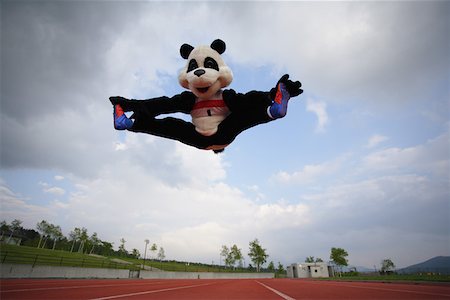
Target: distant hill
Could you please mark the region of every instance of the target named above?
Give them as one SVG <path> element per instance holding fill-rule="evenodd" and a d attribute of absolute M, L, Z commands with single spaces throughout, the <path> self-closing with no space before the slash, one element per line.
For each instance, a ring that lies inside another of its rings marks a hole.
<path fill-rule="evenodd" d="M 432 272 L 430 273 L 450 274 L 450 256 L 438 256 L 424 262 L 409 266 L 405 268 L 399 269 L 396 271 L 401 274 L 408 274 L 425 273 Z"/>

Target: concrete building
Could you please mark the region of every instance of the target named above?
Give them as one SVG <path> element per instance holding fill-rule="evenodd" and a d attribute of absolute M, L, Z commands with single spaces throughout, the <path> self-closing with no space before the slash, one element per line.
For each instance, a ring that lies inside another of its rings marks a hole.
<path fill-rule="evenodd" d="M 287 278 L 310 278 L 329 277 L 333 275 L 332 267 L 327 265 L 327 263 L 323 262 L 318 262 L 314 263 L 294 263 L 287 267 Z"/>

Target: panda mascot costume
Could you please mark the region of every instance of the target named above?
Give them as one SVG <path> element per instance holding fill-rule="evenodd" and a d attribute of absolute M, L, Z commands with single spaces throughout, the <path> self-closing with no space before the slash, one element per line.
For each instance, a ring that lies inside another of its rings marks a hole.
<path fill-rule="evenodd" d="M 179 75 L 179 82 L 181 86 L 189 90 L 170 98 L 165 96 L 146 100 L 131 100 L 118 96 L 110 97 L 113 108 L 114 129 L 119 130 L 128 130 L 134 132 L 141 132 L 175 140 L 200 149 L 212 150 L 216 153 L 222 152 L 236 137 L 239 133 L 253 126 L 271 121 L 285 116 L 289 99 L 299 95 L 303 92 L 299 81 L 293 82 L 286 73 L 269 92 L 253 91 L 244 94 L 238 93 L 231 89 L 222 90 L 229 85 L 233 78 L 232 72 L 220 56 L 225 52 L 226 44 L 218 38 L 209 46 L 203 46 L 193 47 L 187 44 L 183 44 L 180 49 L 181 57 L 187 60 L 187 64 L 181 71 Z M 178 112 L 190 114 L 193 122 L 187 122 L 178 118 L 168 117 L 160 119 L 155 117 L 161 114 L 168 114 Z M 128 119 L 125 112 L 134 112 Z"/>

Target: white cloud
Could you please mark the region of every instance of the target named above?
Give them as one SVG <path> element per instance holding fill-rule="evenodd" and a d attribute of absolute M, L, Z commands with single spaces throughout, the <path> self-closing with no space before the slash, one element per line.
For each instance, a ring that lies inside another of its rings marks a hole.
<path fill-rule="evenodd" d="M 115 145 L 115 150 L 118 151 L 122 151 L 127 150 L 128 147 L 127 146 L 125 143 L 116 142 Z"/>
<path fill-rule="evenodd" d="M 318 121 L 316 128 L 316 132 L 324 132 L 325 130 L 326 125 L 329 123 L 329 119 L 328 114 L 326 109 L 327 107 L 326 103 L 322 101 L 307 99 L 306 106 L 307 111 L 313 112 L 317 117 L 317 121 Z"/>
<path fill-rule="evenodd" d="M 59 187 L 55 187 L 50 185 L 50 184 L 41 181 L 40 183 L 39 181 L 39 185 L 42 186 L 43 190 L 43 192 L 55 195 L 60 196 L 64 195 L 66 192 L 65 190 Z"/>
<path fill-rule="evenodd" d="M 55 212 L 51 209 L 40 205 L 36 205 L 28 203 L 28 199 L 25 199 L 11 190 L 0 177 L 0 204 L 1 216 L 2 220 L 9 222 L 15 219 L 23 220 L 23 227 L 28 228 L 35 228 L 37 222 L 43 219 L 51 219 L 55 216 Z"/>
<path fill-rule="evenodd" d="M 402 148 L 398 147 L 375 151 L 365 156 L 354 153 L 335 160 L 315 165 L 308 165 L 295 172 L 281 172 L 273 177 L 279 182 L 292 184 L 293 194 L 308 208 L 306 216 L 309 222 L 297 229 L 314 241 L 310 246 L 307 238 L 290 242 L 291 249 L 298 249 L 303 257 L 293 258 L 298 260 L 310 255 L 320 256 L 321 250 L 339 245 L 351 253 L 352 264 L 360 264 L 368 266 L 379 263 L 379 261 L 370 262 L 367 258 L 387 255 L 403 266 L 438 255 L 448 255 L 448 224 L 449 214 L 448 210 L 450 167 L 448 136 L 448 130 L 437 137 L 417 146 Z M 416 248 L 422 251 L 407 257 L 403 255 L 405 247 L 390 246 L 400 241 L 410 248 Z M 421 240 L 426 236 L 433 236 L 433 246 Z M 330 177 L 336 178 L 327 183 Z"/>
<path fill-rule="evenodd" d="M 374 171 L 417 172 L 431 174 L 443 178 L 449 178 L 450 166 L 450 158 L 449 160 L 450 147 L 449 143 L 450 137 L 448 129 L 441 135 L 424 143 L 424 144 L 406 148 L 393 147 L 374 152 L 366 156 L 363 160 L 363 167 Z"/>
<path fill-rule="evenodd" d="M 309 215 L 310 211 L 308 206 L 304 204 L 293 204 L 278 203 L 274 204 L 264 204 L 259 206 L 257 211 L 255 215 L 258 221 L 257 220 L 256 224 L 264 224 L 264 227 L 270 228 L 270 230 L 279 229 L 295 228 L 299 228 L 309 223 L 310 221 Z"/>
<path fill-rule="evenodd" d="M 368 142 L 366 146 L 368 148 L 373 148 L 380 144 L 381 143 L 389 139 L 388 138 L 388 137 L 382 135 L 376 134 L 370 137 Z"/>
<path fill-rule="evenodd" d="M 44 188 L 48 188 L 49 186 L 49 184 L 45 182 L 40 181 L 38 184 Z"/>
<path fill-rule="evenodd" d="M 50 187 L 43 190 L 45 191 L 43 192 L 51 194 L 58 196 L 61 196 L 65 194 L 66 192 L 63 188 L 57 187 Z"/>
<path fill-rule="evenodd" d="M 59 175 L 55 175 L 54 178 L 55 180 L 59 181 L 64 180 L 64 176 Z"/>
<path fill-rule="evenodd" d="M 347 161 L 349 155 L 344 155 L 332 161 L 324 162 L 319 164 L 315 164 L 305 165 L 301 170 L 290 173 L 284 171 L 280 171 L 275 175 L 272 178 L 278 182 L 286 184 L 295 184 L 304 185 L 314 183 L 319 180 L 323 179 L 323 177 L 338 173 L 337 172 L 341 169 L 343 164 Z"/>
<path fill-rule="evenodd" d="M 120 238 L 125 237 L 127 249 L 141 248 L 143 239 L 147 238 L 165 248 L 168 259 L 176 259 L 207 262 L 218 261 L 218 252 L 222 244 L 238 244 L 246 253 L 248 242 L 256 237 L 262 238 L 267 232 L 282 231 L 286 228 L 297 228 L 305 226 L 308 222 L 308 208 L 305 204 L 273 203 L 261 203 L 262 199 L 256 195 L 255 199 L 249 198 L 240 190 L 225 183 L 226 172 L 222 156 L 196 150 L 178 143 L 168 154 L 163 148 L 158 152 L 152 147 L 160 145 L 143 137 L 126 139 L 128 149 L 116 157 L 111 164 L 105 165 L 95 179 L 83 178 L 72 176 L 67 178 L 76 189 L 69 194 L 68 200 L 51 202 L 41 209 L 53 212 L 57 217 L 52 217 L 51 222 L 62 226 L 66 234 L 75 227 L 84 226 L 91 232 L 97 231 L 101 238 L 113 242 L 117 245 Z M 167 165 L 158 163 L 152 159 L 138 163 L 137 157 L 143 157 L 152 152 L 160 161 L 162 154 L 167 155 L 163 159 L 171 163 L 170 167 L 171 177 L 160 176 Z M 35 224 L 42 217 L 28 216 Z M 49 184 L 40 183 L 48 190 L 53 189 Z M 122 226 L 116 226 L 119 217 Z M 19 202 L 17 210 L 23 209 Z M 257 195 L 259 188 L 253 187 Z M 270 243 L 266 241 L 266 247 L 270 247 Z"/>
<path fill-rule="evenodd" d="M 122 236 L 126 236 L 128 248 L 139 248 L 146 237 L 166 249 L 167 258 L 208 262 L 217 259 L 217 254 L 222 244 L 236 243 L 245 248 L 249 241 L 255 237 L 256 232 L 264 232 L 302 226 L 307 223 L 308 208 L 304 205 L 279 204 L 257 204 L 258 200 L 250 200 L 239 190 L 220 182 L 215 184 L 197 180 L 191 185 L 171 185 L 135 167 L 119 163 L 121 178 L 115 178 L 115 174 L 102 174 L 102 179 L 83 183 L 87 188 L 81 193 L 72 196 L 63 208 L 60 204 L 56 209 L 69 220 L 65 222 L 68 228 L 82 225 L 89 229 L 94 228 L 107 240 L 118 241 Z M 117 215 L 124 221 L 122 226 L 117 227 Z M 102 220 L 101 225 L 97 222 L 100 215 Z M 188 171 L 182 167 L 179 171 Z"/>

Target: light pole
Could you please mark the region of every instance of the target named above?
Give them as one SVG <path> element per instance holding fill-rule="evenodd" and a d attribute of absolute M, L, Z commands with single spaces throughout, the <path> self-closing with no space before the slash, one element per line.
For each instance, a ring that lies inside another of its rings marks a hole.
<path fill-rule="evenodd" d="M 146 239 L 144 240 L 145 244 L 144 256 L 143 265 L 142 269 L 145 270 L 145 265 L 146 255 L 147 249 L 149 242 L 149 241 L 150 240 Z"/>

